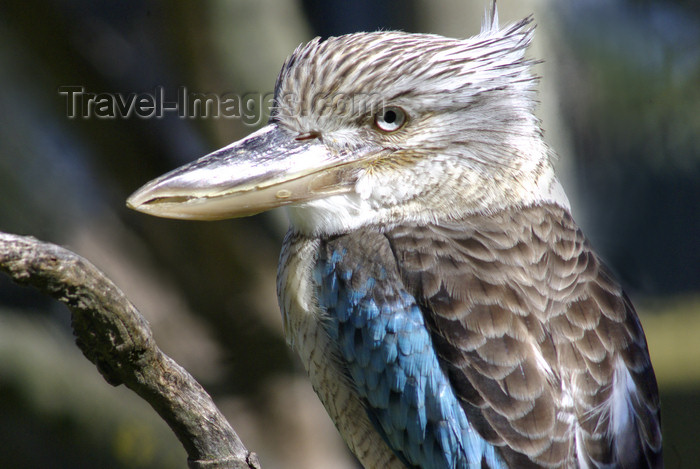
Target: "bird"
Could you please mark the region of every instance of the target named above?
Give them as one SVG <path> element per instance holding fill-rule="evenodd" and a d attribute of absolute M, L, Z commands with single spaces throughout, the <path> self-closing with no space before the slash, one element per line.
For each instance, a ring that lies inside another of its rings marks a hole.
<path fill-rule="evenodd" d="M 658 389 L 642 325 L 628 296 L 574 221 L 569 201 L 553 169 L 554 153 L 545 142 L 541 124 L 535 115 L 537 78 L 532 69 L 535 61 L 524 55 L 534 35 L 533 17 L 500 27 L 495 2 L 487 10 L 480 33 L 467 39 L 394 31 L 364 32 L 313 40 L 296 48 L 284 63 L 276 83 L 269 123 L 247 137 L 148 182 L 127 200 L 128 207 L 156 216 L 184 219 L 213 220 L 246 216 L 285 206 L 290 222 L 280 257 L 277 286 L 286 340 L 301 358 L 314 389 L 349 448 L 365 468 L 573 468 L 657 468 L 663 466 Z"/>

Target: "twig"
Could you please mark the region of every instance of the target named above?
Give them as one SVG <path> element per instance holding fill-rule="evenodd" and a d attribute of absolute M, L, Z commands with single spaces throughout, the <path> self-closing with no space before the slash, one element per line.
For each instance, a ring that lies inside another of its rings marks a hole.
<path fill-rule="evenodd" d="M 33 285 L 43 292 L 66 304 L 72 312 L 72 324 L 77 344 L 87 358 L 96 365 L 103 377 L 112 385 L 124 384 L 148 402 L 170 426 L 188 453 L 188 466 L 192 469 L 260 469 L 257 456 L 247 450 L 202 386 L 185 370 L 158 348 L 147 322 L 119 288 L 87 260 L 64 248 L 29 237 L 0 233 L 0 270 L 4 271 L 17 283 Z"/>

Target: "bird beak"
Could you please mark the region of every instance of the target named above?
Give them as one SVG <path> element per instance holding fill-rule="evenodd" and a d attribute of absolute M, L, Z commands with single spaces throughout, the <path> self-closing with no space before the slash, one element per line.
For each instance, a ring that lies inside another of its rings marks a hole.
<path fill-rule="evenodd" d="M 198 220 L 213 220 L 247 216 L 280 206 L 298 203 L 350 191 L 352 187 L 352 166 L 343 152 L 334 151 L 313 135 L 295 135 L 274 124 L 270 124 L 243 139 L 170 172 L 148 183 L 131 195 L 127 201 L 127 206 L 141 212 L 161 217 Z"/>

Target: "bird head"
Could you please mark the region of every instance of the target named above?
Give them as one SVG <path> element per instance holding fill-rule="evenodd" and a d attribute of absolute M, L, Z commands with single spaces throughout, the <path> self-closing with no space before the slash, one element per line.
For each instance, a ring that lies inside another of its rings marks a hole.
<path fill-rule="evenodd" d="M 287 205 L 293 227 L 307 234 L 335 234 L 370 224 L 421 223 L 549 200 L 567 205 L 554 174 L 535 113 L 535 80 L 531 71 L 532 62 L 523 56 L 534 32 L 529 18 L 501 30 L 495 13 L 485 21 L 480 34 L 468 39 L 453 39 L 435 35 L 394 32 L 359 33 L 308 42 L 296 49 L 283 65 L 275 87 L 274 103 L 269 123 L 259 131 L 148 183 L 129 198 L 128 205 L 136 210 L 162 217 L 209 220 L 244 216 Z"/>

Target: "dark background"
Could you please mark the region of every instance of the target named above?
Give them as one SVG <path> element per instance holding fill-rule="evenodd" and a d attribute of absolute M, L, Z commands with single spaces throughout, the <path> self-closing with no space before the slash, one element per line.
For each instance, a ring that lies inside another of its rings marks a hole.
<path fill-rule="evenodd" d="M 203 382 L 264 468 L 350 468 L 356 466 L 314 395 L 300 365 L 284 344 L 275 291 L 277 257 L 287 222 L 280 211 L 240 220 L 202 223 L 157 219 L 126 210 L 125 198 L 146 181 L 255 130 L 248 119 L 182 118 L 171 112 L 161 117 L 69 118 L 60 86 L 81 86 L 92 93 L 152 94 L 161 88 L 167 100 L 174 100 L 182 85 L 192 92 L 256 96 L 270 92 L 283 59 L 299 44 L 312 38 L 364 30 L 395 29 L 465 37 L 477 33 L 486 1 L 409 2 L 276 1 L 196 2 L 47 0 L 0 3 L 0 229 L 66 245 L 95 263 L 120 285 L 150 321 L 160 346 Z M 695 467 L 700 457 L 696 435 L 700 434 L 700 285 L 700 3 L 691 1 L 580 0 L 564 2 L 499 1 L 501 23 L 518 20 L 534 11 L 538 27 L 531 55 L 546 61 L 536 69 L 541 76 L 540 112 L 548 141 L 560 156 L 557 167 L 574 207 L 574 216 L 621 279 L 642 316 L 661 390 L 667 467 Z M 153 411 L 125 388 L 111 388 L 73 345 L 67 310 L 30 289 L 17 287 L 0 275 L 0 437 L 3 466 L 16 468 L 185 467 L 185 452 Z"/>

